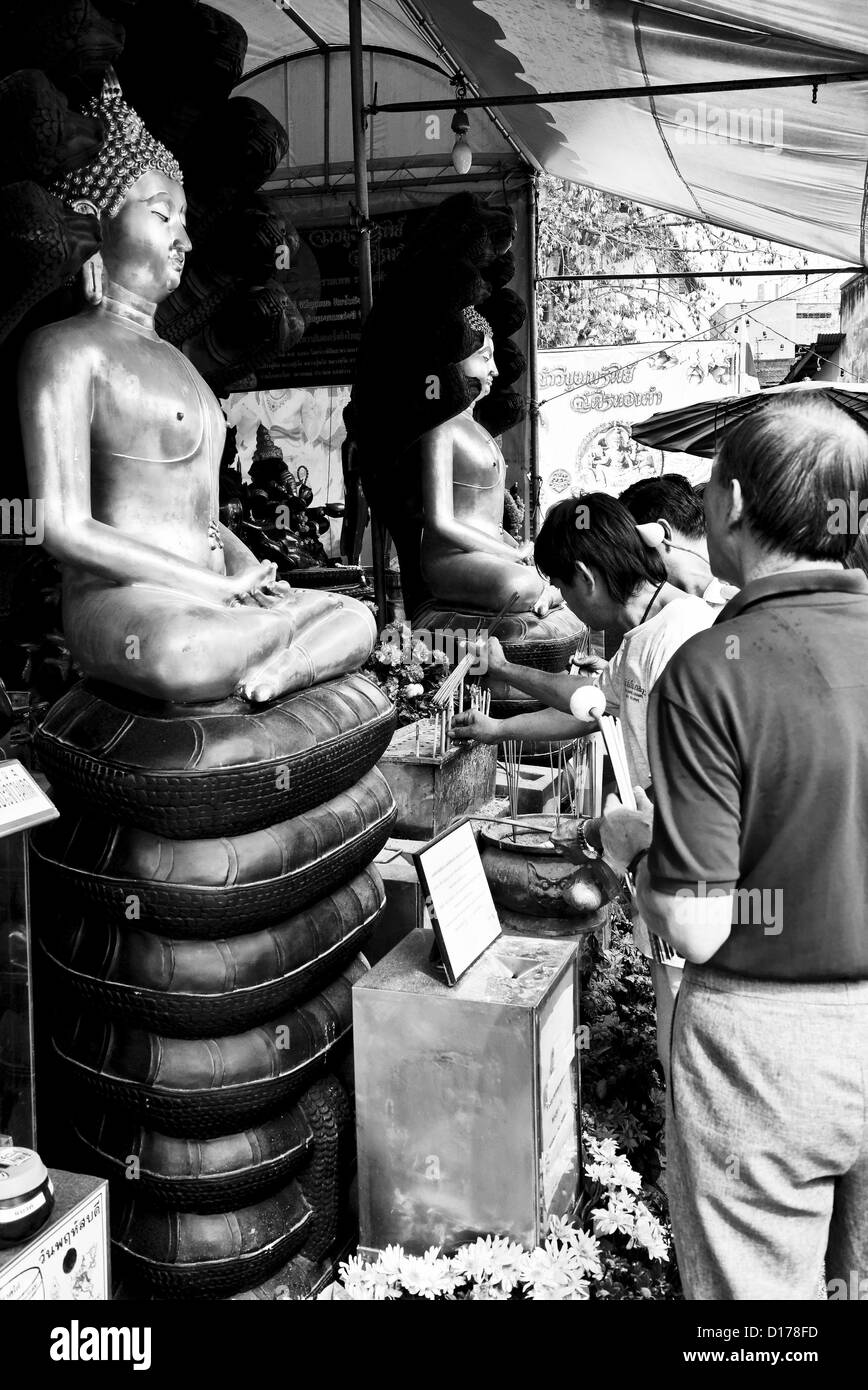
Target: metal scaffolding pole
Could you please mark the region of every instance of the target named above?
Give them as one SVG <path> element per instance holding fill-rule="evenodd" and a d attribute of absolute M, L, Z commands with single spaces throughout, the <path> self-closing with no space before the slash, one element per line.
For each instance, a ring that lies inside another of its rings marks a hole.
<path fill-rule="evenodd" d="M 537 386 L 538 375 L 537 348 L 538 329 L 536 300 L 538 205 L 538 180 L 534 174 L 529 183 L 527 198 L 527 249 L 529 289 L 528 300 L 529 331 L 528 340 L 527 391 L 529 399 L 529 486 L 526 503 L 526 538 L 535 539 L 537 527 L 537 501 L 539 490 L 539 432 Z"/>
<path fill-rule="evenodd" d="M 865 273 L 863 266 L 827 266 L 804 269 L 779 269 L 772 267 L 761 269 L 745 269 L 712 271 L 702 270 L 687 270 L 664 272 L 651 271 L 635 273 L 604 272 L 589 274 L 570 274 L 537 276 L 538 284 L 565 282 L 662 280 L 677 279 L 690 279 L 759 277 L 771 280 L 784 277 L 803 276 L 807 281 L 809 276 L 818 275 Z"/>
<path fill-rule="evenodd" d="M 460 105 L 464 110 L 479 107 L 501 108 L 525 105 L 545 105 L 607 100 L 638 100 L 673 95 L 699 95 L 716 92 L 731 92 L 780 89 L 805 86 L 814 88 L 813 99 L 819 86 L 868 81 L 868 68 L 833 73 L 823 72 L 789 76 L 666 84 L 651 84 L 640 86 L 561 91 L 495 94 L 473 97 L 417 101 L 374 103 L 367 107 L 367 113 L 430 111 L 452 109 Z"/>
<path fill-rule="evenodd" d="M 366 125 L 363 62 L 361 0 L 349 0 L 349 28 L 351 95 L 356 206 L 358 215 L 358 254 L 361 322 L 365 321 L 372 305 L 372 282 L 366 141 Z M 371 508 L 371 528 L 374 593 L 380 629 L 387 622 L 385 548 L 385 529 Z"/>

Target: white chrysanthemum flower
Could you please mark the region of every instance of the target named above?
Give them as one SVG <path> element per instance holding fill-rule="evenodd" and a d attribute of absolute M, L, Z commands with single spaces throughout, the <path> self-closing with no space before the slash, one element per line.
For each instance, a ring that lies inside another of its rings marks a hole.
<path fill-rule="evenodd" d="M 403 1283 L 408 1293 L 431 1300 L 452 1294 L 456 1286 L 456 1280 L 450 1266 L 450 1261 L 441 1257 L 439 1247 L 432 1247 L 421 1257 L 407 1257 L 403 1272 Z"/>
<path fill-rule="evenodd" d="M 529 1252 L 524 1263 L 523 1281 L 530 1289 L 530 1299 L 538 1301 L 542 1299 L 567 1300 L 583 1299 L 588 1297 L 587 1281 L 582 1278 L 582 1265 L 574 1250 L 569 1246 L 559 1245 L 556 1240 L 548 1238 L 543 1246 Z"/>
<path fill-rule="evenodd" d="M 653 1260 L 664 1261 L 668 1259 L 668 1242 L 664 1229 L 644 1203 L 638 1203 L 633 1236 L 629 1245 L 643 1245 Z"/>
<path fill-rule="evenodd" d="M 400 1289 L 396 1287 L 399 1281 L 388 1273 L 380 1264 L 376 1263 L 369 1268 L 369 1273 L 367 1282 L 375 1299 L 380 1300 L 400 1297 Z"/>
<path fill-rule="evenodd" d="M 585 1175 L 590 1179 L 599 1183 L 605 1187 L 610 1187 L 614 1185 L 614 1168 L 612 1164 L 607 1162 L 595 1162 L 585 1166 Z"/>
<path fill-rule="evenodd" d="M 621 1157 L 612 1166 L 611 1185 L 625 1189 L 630 1192 L 635 1193 L 641 1192 L 642 1180 L 640 1174 L 636 1172 L 625 1158 Z"/>
<path fill-rule="evenodd" d="M 401 1279 L 404 1263 L 407 1257 L 402 1247 L 397 1245 L 386 1245 L 385 1250 L 381 1251 L 376 1262 L 375 1269 L 382 1272 L 387 1279 L 394 1282 Z"/>
<path fill-rule="evenodd" d="M 635 1215 L 632 1203 L 628 1206 L 614 1197 L 610 1197 L 606 1207 L 593 1209 L 592 1216 L 596 1234 L 605 1236 L 620 1233 L 632 1236 L 635 1223 Z"/>
<path fill-rule="evenodd" d="M 594 1156 L 605 1162 L 614 1162 L 620 1157 L 618 1150 L 616 1141 L 612 1138 L 606 1138 L 599 1141 L 591 1141 L 595 1150 Z"/>
<path fill-rule="evenodd" d="M 474 1242 L 463 1245 L 451 1259 L 452 1272 L 471 1282 L 480 1282 L 491 1277 L 494 1271 L 493 1252 L 493 1237 L 479 1238 Z"/>
<path fill-rule="evenodd" d="M 571 1285 L 557 1288 L 552 1288 L 541 1285 L 535 1285 L 529 1295 L 530 1301 L 584 1301 L 589 1299 L 589 1286 L 586 1280 L 575 1280 Z"/>
<path fill-rule="evenodd" d="M 599 1244 L 595 1237 L 584 1231 L 578 1230 L 576 1234 L 576 1238 L 572 1243 L 572 1247 L 582 1267 L 583 1272 L 598 1278 L 602 1277 L 602 1259 Z"/>
<path fill-rule="evenodd" d="M 361 1256 L 350 1256 L 346 1262 L 340 1263 L 339 1272 L 342 1280 L 347 1288 L 364 1281 L 367 1273 L 367 1264 Z"/>
<path fill-rule="evenodd" d="M 521 1245 L 501 1237 L 496 1237 L 491 1240 L 491 1252 L 490 1256 L 491 1268 L 490 1280 L 493 1285 L 497 1285 L 508 1295 L 520 1281 L 525 1252 Z"/>
<path fill-rule="evenodd" d="M 565 1218 L 552 1214 L 549 1219 L 549 1235 L 553 1238 L 568 1244 L 574 1243 L 579 1232 L 577 1228 L 569 1223 Z"/>
<path fill-rule="evenodd" d="M 339 1274 L 345 1290 L 350 1298 L 361 1301 L 374 1300 L 375 1295 L 372 1277 L 372 1267 L 360 1256 L 350 1256 L 347 1261 L 341 1264 L 339 1268 Z"/>

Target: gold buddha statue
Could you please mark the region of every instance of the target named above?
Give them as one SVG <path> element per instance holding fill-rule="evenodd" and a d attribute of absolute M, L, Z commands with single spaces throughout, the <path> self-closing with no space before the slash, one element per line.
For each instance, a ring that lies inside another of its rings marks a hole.
<path fill-rule="evenodd" d="M 583 628 L 533 565 L 533 544 L 518 544 L 504 527 L 506 464 L 497 439 L 524 419 L 528 401 L 514 386 L 527 374 L 527 363 L 514 338 L 526 319 L 526 307 L 508 285 L 517 270 L 511 247 L 516 231 L 513 212 L 464 191 L 435 206 L 409 236 L 400 257 L 383 280 L 364 326 L 356 362 L 351 404 L 345 415 L 360 480 L 375 517 L 391 538 L 398 556 L 404 611 L 414 630 L 437 644 L 441 633 L 484 632 L 497 620 L 497 633 L 513 662 L 563 670 L 576 648 Z M 518 691 L 496 681 L 491 688 L 494 701 L 505 708 L 526 699 Z"/>
<path fill-rule="evenodd" d="M 75 660 L 86 675 L 160 700 L 182 703 L 219 700 L 234 693 L 257 704 L 357 669 L 368 657 L 377 633 L 372 615 L 358 600 L 278 583 L 275 564 L 259 561 L 218 519 L 218 477 L 226 426 L 218 402 L 188 358 L 157 335 L 153 321 L 157 307 L 179 285 L 191 243 L 185 228 L 186 205 L 180 167 L 126 103 L 111 72 L 100 96 L 89 105 L 106 132 L 99 159 L 63 179 L 54 190 L 70 207 L 100 215 L 102 249 L 85 267 L 87 307 L 74 317 L 40 329 L 27 340 L 20 364 L 19 400 L 30 494 L 42 506 L 45 546 L 62 565 L 64 632 Z"/>

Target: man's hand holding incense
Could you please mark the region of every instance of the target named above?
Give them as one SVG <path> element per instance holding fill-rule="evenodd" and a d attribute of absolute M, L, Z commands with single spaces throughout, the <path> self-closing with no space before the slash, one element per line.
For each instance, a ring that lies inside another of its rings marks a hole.
<path fill-rule="evenodd" d="M 502 672 L 508 664 L 503 648 L 499 640 L 492 636 L 481 635 L 470 639 L 462 645 L 467 654 L 475 656 L 475 664 L 467 675 L 471 676 L 484 675 L 497 675 Z"/>
<path fill-rule="evenodd" d="M 653 823 L 653 806 L 643 789 L 637 786 L 634 790 L 637 806 L 636 811 L 625 808 L 613 793 L 607 797 L 599 830 L 604 859 L 617 873 L 622 873 L 639 852 L 651 846 Z"/>
<path fill-rule="evenodd" d="M 496 743 L 501 739 L 500 721 L 475 710 L 466 710 L 455 715 L 450 728 L 450 738 L 456 742 L 469 741 L 476 741 L 486 744 Z"/>

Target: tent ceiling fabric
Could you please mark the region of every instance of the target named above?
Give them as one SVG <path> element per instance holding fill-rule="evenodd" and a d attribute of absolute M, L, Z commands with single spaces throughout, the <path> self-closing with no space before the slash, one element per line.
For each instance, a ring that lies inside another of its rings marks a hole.
<path fill-rule="evenodd" d="M 314 40 L 290 17 L 293 12 L 330 47 L 348 46 L 348 0 L 288 0 L 282 5 L 279 0 L 208 0 L 215 8 L 233 16 L 246 28 L 249 42 L 245 71 L 250 72 L 278 59 L 297 55 L 314 47 Z M 364 44 L 395 49 L 408 55 L 436 61 L 435 52 L 406 13 L 398 0 L 363 0 L 362 7 Z"/>
<path fill-rule="evenodd" d="M 868 81 L 820 86 L 815 105 L 808 87 L 500 108 L 503 123 L 541 166 L 553 174 L 692 217 L 788 243 L 852 263 L 866 264 L 866 163 L 868 159 Z M 589 1 L 585 10 L 566 0 L 414 0 L 416 6 L 482 95 L 628 87 L 868 70 L 868 5 L 842 0 L 666 0 L 666 8 L 623 0 Z M 274 0 L 215 0 L 244 24 L 250 37 L 248 69 L 311 48 L 312 42 Z M 398 0 L 362 0 L 364 43 L 394 48 L 436 61 L 438 57 Z M 331 45 L 348 42 L 347 0 L 295 0 L 291 7 Z M 471 111 L 471 145 L 474 122 L 486 118 Z"/>

